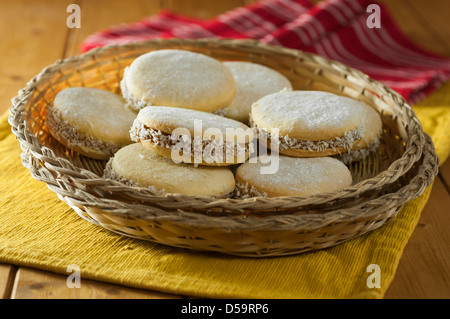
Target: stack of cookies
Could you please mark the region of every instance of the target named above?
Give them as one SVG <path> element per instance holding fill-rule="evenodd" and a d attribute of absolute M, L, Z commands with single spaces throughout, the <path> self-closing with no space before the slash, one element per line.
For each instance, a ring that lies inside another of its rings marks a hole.
<path fill-rule="evenodd" d="M 120 94 L 98 89 L 80 87 L 66 89 L 58 93 L 47 111 L 47 127 L 52 136 L 67 147 L 87 157 L 107 161 L 104 176 L 129 185 L 149 188 L 156 194 L 175 194 L 207 196 L 218 198 L 243 198 L 261 196 L 308 196 L 340 190 L 352 184 L 352 178 L 347 165 L 356 160 L 361 160 L 378 147 L 382 128 L 381 120 L 377 112 L 362 102 L 325 92 L 294 90 L 289 80 L 277 71 L 255 63 L 236 61 L 221 61 L 202 54 L 184 50 L 155 50 L 137 58 L 125 70 L 120 85 Z"/>

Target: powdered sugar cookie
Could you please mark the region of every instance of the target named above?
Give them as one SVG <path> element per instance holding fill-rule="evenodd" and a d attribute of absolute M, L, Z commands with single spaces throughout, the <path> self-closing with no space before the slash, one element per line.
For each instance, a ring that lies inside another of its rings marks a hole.
<path fill-rule="evenodd" d="M 124 108 L 124 101 L 121 96 L 108 91 L 93 88 L 77 87 L 62 90 L 56 95 L 52 104 L 47 111 L 47 115 L 46 124 L 52 136 L 67 147 L 83 155 L 96 159 L 107 159 L 125 145 L 132 143 L 129 134 L 129 130 L 136 116 L 134 113 Z"/>
<path fill-rule="evenodd" d="M 235 180 L 233 174 L 229 168 L 225 167 L 211 167 L 201 166 L 195 167 L 192 165 L 180 163 L 176 164 L 170 159 L 163 157 L 144 147 L 139 143 L 135 143 L 127 146 L 119 150 L 108 162 L 105 168 L 104 177 L 114 179 L 131 186 L 149 187 L 154 193 L 159 195 L 173 193 L 187 195 L 209 196 L 213 197 L 222 198 L 229 196 L 233 192 L 235 185 Z"/>
<path fill-rule="evenodd" d="M 367 106 L 363 103 L 353 99 L 321 91 L 291 91 L 270 94 L 260 99 L 252 105 L 252 110 L 250 122 L 263 143 L 274 139 L 272 129 L 280 130 L 276 141 L 279 146 L 279 152 L 288 155 L 302 157 L 312 157 L 325 156 L 343 153 L 351 149 L 354 143 L 362 139 L 364 135 L 364 125 L 362 119 Z"/>
<path fill-rule="evenodd" d="M 249 119 L 249 114 L 251 111 L 251 105 L 259 99 L 266 95 L 283 90 L 292 90 L 292 86 L 289 80 L 282 74 L 266 66 L 250 62 L 232 61 L 223 62 L 223 64 L 229 68 L 233 74 L 236 84 L 236 95 L 232 103 L 227 107 L 220 111 L 220 114 L 247 124 Z"/>
<path fill-rule="evenodd" d="M 130 132 L 132 140 L 141 143 L 146 147 L 163 156 L 178 161 L 186 163 L 196 163 L 202 165 L 220 166 L 241 163 L 248 159 L 251 150 L 253 139 L 253 131 L 241 122 L 210 113 L 187 109 L 172 107 L 154 106 L 144 108 L 139 112 Z"/>
<path fill-rule="evenodd" d="M 236 175 L 236 195 L 242 198 L 264 196 L 264 197 L 287 196 L 296 196 L 305 197 L 322 193 L 333 192 L 338 191 L 352 185 L 352 177 L 348 168 L 341 161 L 329 157 L 303 158 L 294 157 L 279 155 L 278 171 L 273 174 L 261 174 L 261 169 L 265 164 L 260 160 L 256 163 L 244 163 L 237 168 Z"/>
<path fill-rule="evenodd" d="M 147 106 L 170 106 L 188 108 L 208 112 L 215 112 L 230 104 L 234 97 L 236 89 L 234 79 L 230 70 L 217 60 L 202 54 L 183 50 L 167 49 L 149 52 L 138 57 L 125 70 L 121 85 L 122 95 L 127 102 L 126 106 L 136 112 Z"/>

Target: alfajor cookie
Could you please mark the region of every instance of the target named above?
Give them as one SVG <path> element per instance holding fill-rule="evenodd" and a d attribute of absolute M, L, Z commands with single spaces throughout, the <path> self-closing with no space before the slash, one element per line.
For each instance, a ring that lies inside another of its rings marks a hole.
<path fill-rule="evenodd" d="M 116 153 L 108 162 L 105 168 L 104 177 L 119 181 L 130 186 L 146 187 L 152 190 L 156 195 L 169 194 L 176 194 L 206 196 L 221 198 L 231 196 L 235 186 L 235 181 L 234 176 L 230 169 L 226 167 L 213 167 L 201 166 L 195 167 L 192 165 L 180 163 L 176 164 L 170 159 L 160 156 L 139 143 L 134 143 L 123 148 Z"/>
<path fill-rule="evenodd" d="M 262 167 L 266 166 L 265 161 L 260 159 L 255 163 L 244 163 L 238 167 L 235 175 L 236 181 L 236 196 L 241 198 L 256 197 L 296 196 L 305 197 L 325 193 L 338 191 L 352 185 L 352 177 L 348 168 L 341 161 L 328 157 L 304 158 L 293 157 L 280 155 L 278 158 L 278 170 L 272 174 L 261 174 Z"/>
<path fill-rule="evenodd" d="M 364 129 L 363 116 L 367 106 L 360 101 L 326 92 L 318 91 L 288 91 L 269 94 L 255 102 L 252 106 L 250 124 L 256 132 L 262 143 L 266 143 L 270 148 L 278 144 L 279 152 L 286 155 L 302 157 L 311 157 L 326 156 L 343 153 L 351 149 L 354 144 L 362 139 L 364 135 Z"/>
<path fill-rule="evenodd" d="M 247 124 L 249 119 L 249 114 L 251 111 L 251 105 L 263 96 L 283 90 L 292 90 L 292 85 L 288 79 L 280 73 L 266 66 L 250 62 L 234 61 L 227 61 L 222 63 L 230 69 L 234 77 L 236 84 L 236 96 L 230 105 L 220 111 L 220 114 Z"/>
<path fill-rule="evenodd" d="M 147 106 L 170 106 L 188 108 L 208 112 L 214 112 L 229 105 L 235 96 L 236 88 L 232 72 L 218 60 L 202 54 L 184 50 L 166 49 L 149 52 L 135 59 L 129 67 L 125 68 L 124 75 L 121 81 L 121 90 L 127 107 L 136 112 Z"/>
<path fill-rule="evenodd" d="M 50 133 L 54 138 L 67 147 L 85 156 L 96 159 L 107 159 L 117 151 L 124 146 L 132 143 L 129 134 L 130 128 L 136 116 L 135 114 L 124 107 L 124 101 L 121 96 L 105 90 L 81 87 L 63 89 L 55 97 L 52 104 L 48 107 L 47 111 L 46 124 Z"/>
<path fill-rule="evenodd" d="M 183 108 L 156 106 L 143 108 L 138 114 L 130 131 L 131 140 L 142 144 L 160 155 L 178 162 L 191 163 L 202 165 L 220 166 L 241 163 L 248 159 L 252 149 L 254 135 L 252 129 L 240 122 L 210 113 Z"/>

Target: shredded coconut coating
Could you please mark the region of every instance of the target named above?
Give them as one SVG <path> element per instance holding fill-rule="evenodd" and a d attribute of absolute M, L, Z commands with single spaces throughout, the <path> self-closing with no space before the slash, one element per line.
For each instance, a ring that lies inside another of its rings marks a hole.
<path fill-rule="evenodd" d="M 124 146 L 122 145 L 105 142 L 94 139 L 87 135 L 79 133 L 77 129 L 65 123 L 61 118 L 58 112 L 51 108 L 49 108 L 47 114 L 47 122 L 57 136 L 59 136 L 67 141 L 69 147 L 80 146 L 95 150 L 102 152 L 111 156 Z"/>
<path fill-rule="evenodd" d="M 125 67 L 124 72 L 123 78 L 120 82 L 120 86 L 122 95 L 126 103 L 125 102 L 125 107 L 137 113 L 138 112 L 145 107 L 149 106 L 153 106 L 151 102 L 148 102 L 143 99 L 139 100 L 130 93 L 127 87 L 126 82 L 126 74 L 129 68 L 130 67 Z"/>
<path fill-rule="evenodd" d="M 291 138 L 287 135 L 283 136 L 279 136 L 279 140 L 277 142 L 279 147 L 283 149 L 300 149 L 307 150 L 311 152 L 320 152 L 324 151 L 329 148 L 333 149 L 334 152 L 339 148 L 343 148 L 347 150 L 352 148 L 352 145 L 357 141 L 364 137 L 364 125 L 361 121 L 361 123 L 357 129 L 350 131 L 344 133 L 344 136 L 328 140 L 310 141 Z M 272 139 L 271 133 L 263 129 L 258 127 L 250 118 L 249 124 L 259 138 L 265 139 L 270 142 Z"/>
<path fill-rule="evenodd" d="M 254 197 L 266 197 L 269 195 L 265 192 L 261 192 L 256 189 L 253 185 L 251 186 L 250 187 L 247 181 L 245 184 L 239 183 L 241 182 L 236 182 L 236 187 L 234 193 L 234 197 L 244 199 Z"/>
<path fill-rule="evenodd" d="M 244 157 L 246 153 L 253 153 L 253 143 L 239 143 L 220 140 L 206 140 L 196 136 L 193 138 L 187 135 L 182 135 L 168 134 L 148 127 L 136 119 L 131 127 L 130 134 L 131 139 L 136 142 L 145 141 L 149 141 L 156 145 L 166 148 L 180 151 L 185 150 L 191 150 L 191 156 L 194 156 L 194 161 L 199 162 L 204 161 L 208 163 L 223 163 L 226 158 Z M 216 150 L 222 150 L 222 152 L 216 152 Z"/>
<path fill-rule="evenodd" d="M 361 149 L 352 149 L 347 151 L 349 152 L 343 153 L 337 157 L 336 158 L 340 160 L 345 164 L 348 165 L 352 163 L 353 162 L 362 160 L 369 156 L 372 153 L 376 152 L 380 144 L 380 140 L 381 139 L 377 138 L 372 142 L 372 144 L 365 148 Z"/>

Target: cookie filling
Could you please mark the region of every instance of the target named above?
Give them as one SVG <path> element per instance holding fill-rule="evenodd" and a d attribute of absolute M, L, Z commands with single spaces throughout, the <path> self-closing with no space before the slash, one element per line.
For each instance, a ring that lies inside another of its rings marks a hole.
<path fill-rule="evenodd" d="M 247 181 L 245 184 L 238 182 L 236 182 L 236 186 L 235 188 L 234 195 L 235 197 L 244 199 L 254 197 L 267 197 L 268 195 L 267 193 L 258 191 L 253 185 L 251 186 L 250 187 Z"/>
<path fill-rule="evenodd" d="M 113 170 L 112 165 L 113 158 L 110 158 L 107 163 L 104 170 L 103 177 L 105 178 L 114 180 L 131 187 L 140 187 L 147 188 L 157 196 L 160 196 L 165 194 L 165 193 L 164 189 L 157 189 L 156 187 L 149 185 L 151 186 L 143 186 L 136 182 L 132 180 L 128 179 L 122 177 Z M 233 194 L 233 192 L 230 193 L 214 195 L 213 197 L 218 199 L 231 198 Z"/>
<path fill-rule="evenodd" d="M 327 150 L 329 148 L 334 149 L 332 150 L 337 152 L 338 148 L 351 149 L 353 144 L 357 141 L 364 137 L 364 125 L 362 122 L 357 129 L 351 131 L 345 132 L 344 136 L 328 140 L 310 141 L 291 138 L 287 135 L 283 136 L 279 136 L 278 142 L 278 146 L 282 149 L 286 150 L 289 149 L 300 149 L 307 150 L 311 152 L 319 152 Z M 258 127 L 250 118 L 249 122 L 250 126 L 255 132 L 259 139 L 267 139 L 268 145 L 272 139 L 271 133 L 266 131 L 266 130 Z"/>
<path fill-rule="evenodd" d="M 124 146 L 118 144 L 100 141 L 93 138 L 87 135 L 78 132 L 77 129 L 65 123 L 61 118 L 58 112 L 54 110 L 49 108 L 47 112 L 47 120 L 48 125 L 56 135 L 67 141 L 69 147 L 79 146 L 98 151 L 102 152 L 111 156 Z"/>
<path fill-rule="evenodd" d="M 206 140 L 199 137 L 192 138 L 190 135 L 180 135 L 170 134 L 157 130 L 151 128 L 140 122 L 136 119 L 131 127 L 130 134 L 132 140 L 136 142 L 145 141 L 149 141 L 156 145 L 166 148 L 180 151 L 185 150 L 191 150 L 191 154 L 194 158 L 194 162 L 201 162 L 202 160 L 207 163 L 223 163 L 228 158 L 244 158 L 245 154 L 253 152 L 253 143 L 241 143 L 212 140 Z M 221 152 L 216 150 L 223 150 Z"/>
<path fill-rule="evenodd" d="M 124 74 L 122 79 L 120 82 L 120 86 L 123 99 L 124 97 L 125 103 L 125 107 L 126 107 L 133 111 L 137 113 L 138 112 L 145 107 L 150 106 L 152 106 L 152 103 L 144 100 L 144 99 L 139 100 L 130 93 L 127 87 L 126 82 L 126 74 L 128 70 L 127 66 L 124 70 Z"/>

